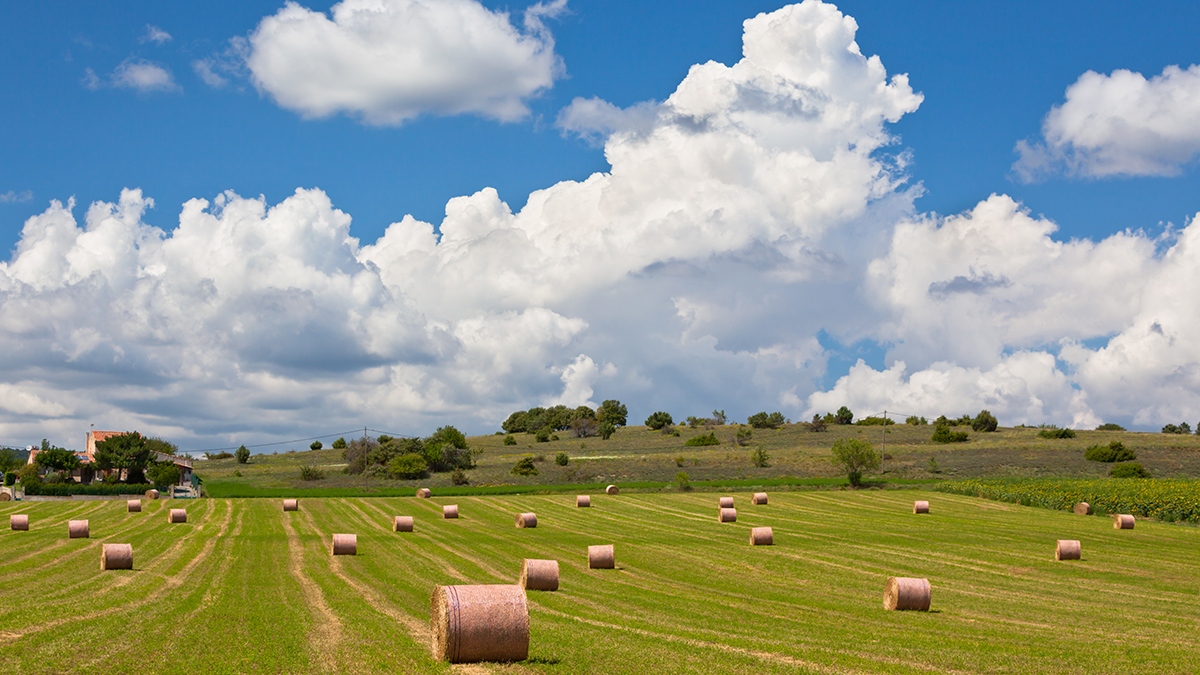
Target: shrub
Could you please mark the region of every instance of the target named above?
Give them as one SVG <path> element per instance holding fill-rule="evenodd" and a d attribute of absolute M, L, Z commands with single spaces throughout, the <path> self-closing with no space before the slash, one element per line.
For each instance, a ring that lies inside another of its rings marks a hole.
<path fill-rule="evenodd" d="M 651 429 L 658 430 L 674 423 L 672 417 L 669 413 L 662 411 L 658 411 L 651 414 L 645 421 L 645 425 Z"/>
<path fill-rule="evenodd" d="M 534 465 L 533 458 L 527 457 L 518 461 L 511 470 L 512 475 L 531 476 L 535 476 L 539 474 L 538 470 Z"/>
<path fill-rule="evenodd" d="M 181 479 L 181 469 L 173 463 L 169 462 L 156 462 L 149 469 L 147 473 L 151 483 L 160 486 L 165 486 L 178 484 Z"/>
<path fill-rule="evenodd" d="M 143 493 L 154 486 L 144 483 L 134 484 L 101 484 L 84 485 L 76 483 L 65 483 L 49 484 L 45 483 L 29 484 L 22 480 L 26 495 L 62 496 L 79 495 L 101 495 L 110 496 L 124 494 L 136 494 Z"/>
<path fill-rule="evenodd" d="M 735 439 L 736 443 L 740 446 L 745 446 L 749 444 L 752 438 L 752 429 L 750 428 L 738 425 L 739 426 L 736 432 Z"/>
<path fill-rule="evenodd" d="M 1136 453 L 1132 450 L 1126 449 L 1120 441 L 1114 441 L 1106 446 L 1099 445 L 1091 446 L 1085 450 L 1085 459 L 1098 462 L 1124 462 L 1136 459 Z"/>
<path fill-rule="evenodd" d="M 251 453 L 245 445 L 241 445 L 235 452 L 235 458 L 239 464 L 247 464 Z"/>
<path fill-rule="evenodd" d="M 751 454 L 751 460 L 754 466 L 760 468 L 764 468 L 769 467 L 769 455 L 762 446 L 757 446 Z"/>
<path fill-rule="evenodd" d="M 767 428 L 774 429 L 784 424 L 786 420 L 781 413 L 777 411 L 769 414 L 764 411 L 752 415 L 747 419 L 750 426 L 754 428 Z"/>
<path fill-rule="evenodd" d="M 681 471 L 676 473 L 675 480 L 680 491 L 691 491 L 691 488 L 689 476 L 686 472 Z"/>
<path fill-rule="evenodd" d="M 319 450 L 323 448 L 323 443 L 319 440 L 314 440 L 310 445 L 310 450 Z"/>
<path fill-rule="evenodd" d="M 841 406 L 834 416 L 836 424 L 845 425 L 852 424 L 854 419 L 854 413 L 846 406 Z"/>
<path fill-rule="evenodd" d="M 4 475 L 4 485 L 10 487 L 14 485 L 16 481 L 17 475 L 16 471 L 6 471 Z"/>
<path fill-rule="evenodd" d="M 506 435 L 503 441 L 503 445 L 508 446 L 513 446 L 517 444 L 516 439 L 511 435 Z"/>
<path fill-rule="evenodd" d="M 1048 428 L 1040 430 L 1037 437 L 1051 439 L 1057 439 L 1076 438 L 1075 430 L 1067 429 Z"/>
<path fill-rule="evenodd" d="M 686 446 L 706 446 L 719 445 L 720 443 L 716 436 L 715 432 L 710 432 L 709 434 L 697 436 L 687 440 L 684 444 Z"/>
<path fill-rule="evenodd" d="M 907 425 L 918 426 L 928 425 L 927 419 L 923 417 L 914 416 L 910 416 L 906 418 L 905 422 Z"/>
<path fill-rule="evenodd" d="M 894 425 L 897 423 L 890 419 L 883 417 L 868 417 L 859 420 L 853 424 L 860 426 L 881 426 Z"/>
<path fill-rule="evenodd" d="M 832 447 L 832 456 L 831 461 L 837 466 L 846 471 L 851 485 L 858 486 L 861 482 L 861 477 L 864 470 L 875 469 L 879 467 L 881 462 L 879 455 L 873 449 L 871 444 L 860 439 L 852 438 L 843 438 L 835 441 Z"/>
<path fill-rule="evenodd" d="M 1123 462 L 1114 464 L 1110 472 L 1111 478 L 1152 478 L 1150 472 L 1137 462 Z"/>
<path fill-rule="evenodd" d="M 600 423 L 598 430 L 600 435 L 603 440 L 609 440 L 616 430 L 616 425 L 612 422 L 608 420 L 605 420 Z"/>
<path fill-rule="evenodd" d="M 211 460 L 219 460 L 232 458 L 234 457 L 233 453 L 223 451 L 215 453 L 207 452 L 205 453 L 206 459 Z"/>
<path fill-rule="evenodd" d="M 684 455 L 676 455 L 674 458 L 676 464 L 678 468 L 684 466 L 685 460 Z"/>
<path fill-rule="evenodd" d="M 451 475 L 451 480 L 452 484 L 457 486 L 468 485 L 470 481 L 469 480 L 462 468 L 455 468 Z"/>
<path fill-rule="evenodd" d="M 569 463 L 569 456 L 564 452 L 558 452 L 555 457 L 555 461 L 557 465 L 562 466 L 567 466 Z"/>
<path fill-rule="evenodd" d="M 808 425 L 808 429 L 812 432 L 823 432 L 827 430 L 827 422 L 818 414 L 814 414 L 813 419 Z"/>
<path fill-rule="evenodd" d="M 1118 424 L 1112 423 L 1106 423 L 1097 427 L 1096 431 L 1127 431 L 1124 427 Z"/>
<path fill-rule="evenodd" d="M 965 432 L 952 431 L 948 425 L 938 425 L 935 430 L 931 438 L 934 442 L 943 443 L 954 443 L 967 442 L 969 438 L 969 434 Z"/>
<path fill-rule="evenodd" d="M 301 466 L 299 476 L 301 480 L 308 481 L 315 481 L 324 479 L 326 475 L 324 471 L 317 468 L 315 463 L 312 465 L 305 465 Z"/>
<path fill-rule="evenodd" d="M 399 479 L 415 479 L 423 477 L 428 474 L 428 466 L 424 458 L 420 454 L 414 453 L 407 453 L 394 457 L 391 461 L 388 466 L 389 473 Z"/>
<path fill-rule="evenodd" d="M 576 438 L 584 438 L 597 435 L 600 424 L 594 417 L 578 417 L 571 422 L 571 428 Z"/>
<path fill-rule="evenodd" d="M 465 435 L 453 426 L 444 426 L 439 428 L 430 436 L 424 441 L 428 444 L 439 444 L 465 450 L 468 446 Z"/>
<path fill-rule="evenodd" d="M 549 426 L 544 426 L 536 432 L 535 436 L 535 440 L 540 443 L 546 442 L 550 441 L 551 430 Z"/>
<path fill-rule="evenodd" d="M 972 429 L 977 432 L 995 432 L 998 427 L 998 419 L 986 409 L 980 412 L 971 422 Z"/>
<path fill-rule="evenodd" d="M 333 442 L 331 446 L 334 449 L 339 449 L 343 450 L 347 448 L 347 443 L 343 436 Z"/>

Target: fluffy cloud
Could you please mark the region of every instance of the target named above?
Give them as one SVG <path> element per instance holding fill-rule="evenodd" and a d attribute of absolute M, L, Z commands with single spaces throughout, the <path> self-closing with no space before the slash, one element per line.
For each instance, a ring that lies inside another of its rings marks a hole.
<path fill-rule="evenodd" d="M 0 204 L 9 203 L 16 203 L 30 201 L 33 197 L 33 193 L 29 190 L 25 190 L 19 193 L 12 190 L 0 194 Z"/>
<path fill-rule="evenodd" d="M 166 42 L 172 40 L 172 36 L 167 32 L 161 28 L 147 23 L 146 32 L 138 41 L 142 43 L 153 42 L 157 45 L 160 46 Z"/>
<path fill-rule="evenodd" d="M 1200 64 L 1185 69 L 1169 65 L 1162 73 L 1148 80 L 1140 73 L 1117 69 L 1110 76 L 1088 71 L 1067 89 L 1065 102 L 1051 110 L 1043 123 L 1042 140 L 1033 142 L 1019 141 L 1016 149 L 1021 157 L 1012 167 L 1019 178 L 1028 182 L 1061 170 L 1069 175 L 1096 178 L 1123 175 L 1176 175 L 1200 153 Z"/>
<path fill-rule="evenodd" d="M 162 65 L 141 59 L 135 59 L 131 57 L 120 63 L 108 77 L 102 78 L 90 68 L 85 69 L 84 86 L 93 91 L 104 87 L 125 88 L 147 93 L 152 92 L 169 92 L 181 90 L 170 71 Z"/>
<path fill-rule="evenodd" d="M 250 36 L 246 62 L 255 85 L 282 105 L 307 117 L 326 117 L 343 111 L 373 125 L 398 125 L 423 113 L 446 115 L 473 113 L 507 122 L 529 114 L 524 100 L 551 86 L 564 70 L 552 37 L 542 20 L 565 9 L 565 0 L 531 6 L 524 14 L 523 30 L 513 26 L 507 13 L 490 11 L 474 0 L 344 0 L 331 8 L 329 16 L 289 2 L 274 15 L 264 18 Z"/>

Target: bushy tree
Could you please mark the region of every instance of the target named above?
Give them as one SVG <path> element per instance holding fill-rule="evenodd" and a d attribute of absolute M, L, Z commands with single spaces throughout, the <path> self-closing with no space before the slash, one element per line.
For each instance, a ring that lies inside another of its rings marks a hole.
<path fill-rule="evenodd" d="M 96 449 L 93 457 L 95 468 L 104 471 L 116 469 L 125 471 L 127 483 L 145 483 L 145 469 L 152 461 L 153 453 L 141 435 L 135 431 L 129 433 L 112 436 L 96 444 Z"/>
<path fill-rule="evenodd" d="M 616 431 L 616 425 L 612 422 L 608 420 L 605 420 L 600 423 L 598 430 L 599 434 L 603 440 L 608 440 Z"/>
<path fill-rule="evenodd" d="M 967 442 L 970 435 L 966 432 L 951 431 L 950 425 L 943 423 L 935 426 L 935 430 L 931 438 L 932 441 L 940 443 L 954 443 Z"/>
<path fill-rule="evenodd" d="M 525 457 L 518 461 L 511 470 L 512 475 L 535 476 L 539 474 L 538 470 L 534 464 L 532 457 Z"/>
<path fill-rule="evenodd" d="M 764 448 L 760 444 L 751 454 L 751 460 L 754 466 L 760 468 L 764 468 L 769 467 L 769 455 Z"/>
<path fill-rule="evenodd" d="M 602 423 L 609 422 L 615 427 L 626 426 L 628 412 L 626 406 L 617 400 L 604 400 L 597 411 L 597 419 Z"/>
<path fill-rule="evenodd" d="M 597 418 L 596 411 L 585 405 L 581 405 L 576 408 L 574 414 L 574 419 L 589 419 L 594 420 Z"/>
<path fill-rule="evenodd" d="M 564 452 L 558 452 L 555 457 L 556 464 L 562 466 L 567 466 L 569 463 L 569 456 Z"/>
<path fill-rule="evenodd" d="M 673 424 L 673 418 L 669 413 L 662 411 L 658 411 L 651 414 L 645 421 L 645 425 L 651 429 L 655 430 L 659 430 L 666 426 Z"/>
<path fill-rule="evenodd" d="M 834 442 L 832 446 L 832 462 L 837 466 L 846 471 L 851 485 L 857 486 L 861 484 L 862 471 L 878 469 L 881 464 L 881 458 L 870 443 L 856 438 L 842 438 Z"/>
<path fill-rule="evenodd" d="M 249 450 L 245 445 L 241 445 L 234 453 L 234 456 L 238 464 L 247 464 L 251 454 Z"/>
<path fill-rule="evenodd" d="M 852 411 L 846 406 L 841 406 L 835 414 L 835 420 L 838 425 L 848 425 L 853 423 L 854 415 Z"/>
<path fill-rule="evenodd" d="M 18 458 L 16 450 L 8 447 L 0 447 L 0 471 L 8 472 L 16 470 L 22 464 Z"/>
<path fill-rule="evenodd" d="M 455 448 L 464 449 L 468 448 L 467 440 L 464 434 L 452 426 L 444 426 L 438 428 L 434 433 L 425 440 L 426 444 L 436 444 L 449 445 Z"/>
<path fill-rule="evenodd" d="M 181 479 L 181 471 L 179 467 L 172 462 L 154 462 L 152 466 L 147 470 L 147 475 L 151 483 L 157 486 L 166 486 L 175 485 L 179 483 Z"/>
<path fill-rule="evenodd" d="M 427 474 L 428 468 L 426 461 L 420 454 L 414 453 L 406 453 L 398 455 L 392 459 L 388 465 L 388 470 L 391 475 L 399 479 L 416 479 L 424 477 Z"/>
<path fill-rule="evenodd" d="M 926 425 L 928 424 L 927 420 L 923 417 L 914 416 L 910 416 L 906 418 L 905 423 L 908 425 L 917 426 Z"/>
<path fill-rule="evenodd" d="M 310 445 L 310 450 L 314 450 L 314 451 L 322 449 L 323 443 L 319 440 L 314 440 Z"/>
<path fill-rule="evenodd" d="M 823 432 L 827 430 L 827 423 L 823 417 L 818 414 L 814 414 L 812 421 L 808 425 L 808 429 L 812 432 Z"/>
<path fill-rule="evenodd" d="M 1105 423 L 1097 427 L 1096 431 L 1127 431 L 1124 427 L 1118 424 L 1112 423 Z"/>
<path fill-rule="evenodd" d="M 527 415 L 526 411 L 513 411 L 501 425 L 502 430 L 508 434 L 519 433 L 526 431 L 526 419 Z"/>
<path fill-rule="evenodd" d="M 782 413 L 777 411 L 769 414 L 764 411 L 750 416 L 748 422 L 752 428 L 762 428 L 775 429 L 783 425 L 786 421 Z"/>
<path fill-rule="evenodd" d="M 986 409 L 980 412 L 971 422 L 972 429 L 977 432 L 995 432 L 998 427 L 998 419 Z"/>
<path fill-rule="evenodd" d="M 503 445 L 508 446 L 512 446 L 517 444 L 516 439 L 511 435 L 506 435 L 503 441 Z"/>
<path fill-rule="evenodd" d="M 584 438 L 596 435 L 599 429 L 599 424 L 594 416 L 590 418 L 586 417 L 578 417 L 572 421 L 571 428 L 576 438 Z"/>
<path fill-rule="evenodd" d="M 81 461 L 73 451 L 51 445 L 44 438 L 41 443 L 41 448 L 34 458 L 35 463 L 40 467 L 47 470 L 70 472 L 80 467 Z"/>
<path fill-rule="evenodd" d="M 332 443 L 331 447 L 334 449 L 338 449 L 343 450 L 347 448 L 347 443 L 344 437 L 340 437 Z"/>
<path fill-rule="evenodd" d="M 727 416 L 724 410 L 714 410 L 712 414 L 712 418 L 715 424 L 720 425 L 725 425 L 727 422 Z"/>

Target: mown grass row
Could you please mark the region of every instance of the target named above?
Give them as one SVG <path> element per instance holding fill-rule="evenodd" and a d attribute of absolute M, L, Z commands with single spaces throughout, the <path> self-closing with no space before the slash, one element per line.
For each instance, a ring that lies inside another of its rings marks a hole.
<path fill-rule="evenodd" d="M 189 523 L 167 525 L 164 502 L 147 502 L 143 514 L 125 514 L 123 502 L 0 504 L 0 522 L 13 512 L 31 513 L 31 532 L 0 532 L 1 659 L 18 672 L 178 672 L 188 667 L 214 673 L 452 672 L 428 656 L 429 596 L 434 584 L 515 582 L 522 557 L 560 560 L 561 591 L 529 594 L 532 628 L 530 660 L 513 666 L 483 665 L 480 672 L 531 673 L 887 672 L 892 673 L 1133 673 L 1192 672 L 1199 669 L 1196 529 L 1146 522 L 1131 531 L 1115 531 L 1108 521 L 936 492 L 773 492 L 768 506 L 751 506 L 748 493 L 735 493 L 738 523 L 719 524 L 713 494 L 593 494 L 593 508 L 576 509 L 572 494 L 301 500 L 299 512 L 284 513 L 274 500 L 204 500 L 187 503 Z M 934 610 L 928 613 L 885 612 L 880 603 L 885 579 L 892 575 L 930 578 Z M 134 544 L 134 572 L 100 572 L 99 543 L 106 541 Z M 587 570 L 586 547 L 598 543 L 615 543 L 618 570 Z M 329 537 L 339 532 L 358 534 L 358 556 L 332 558 Z M 1058 538 L 1083 541 L 1083 561 L 1058 563 L 1052 557 Z M 773 526 L 776 546 L 750 548 L 746 539 L 752 526 Z M 66 520 L 89 517 L 93 539 L 66 540 Z M 401 535 L 390 530 L 392 515 L 414 515 L 417 531 Z M 539 514 L 537 529 L 516 529 L 513 515 L 527 510 Z M 462 518 L 443 521 L 440 506 L 457 502 Z M 913 499 L 930 499 L 932 514 L 912 515 Z"/>
<path fill-rule="evenodd" d="M 971 479 L 943 483 L 933 489 L 940 491 L 1051 509 L 1068 510 L 1078 503 L 1087 501 L 1097 515 L 1122 513 L 1169 522 L 1200 522 L 1200 481 L 1189 480 L 1119 479 Z"/>

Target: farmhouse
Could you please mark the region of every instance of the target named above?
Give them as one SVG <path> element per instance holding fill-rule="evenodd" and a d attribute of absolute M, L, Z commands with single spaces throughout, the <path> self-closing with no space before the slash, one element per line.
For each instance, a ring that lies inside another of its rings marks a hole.
<path fill-rule="evenodd" d="M 75 452 L 76 456 L 80 459 L 81 467 L 72 472 L 72 479 L 76 482 L 84 482 L 84 475 L 95 476 L 95 470 L 92 466 L 96 449 L 96 444 L 111 437 L 129 433 L 121 431 L 89 431 L 86 436 L 85 448 L 84 452 Z M 156 453 L 157 461 L 169 461 L 175 464 L 180 470 L 180 480 L 178 485 L 183 486 L 193 485 L 192 460 L 188 458 L 170 455 L 163 453 Z M 36 456 L 40 450 L 36 448 L 31 448 L 27 463 L 33 464 Z"/>

